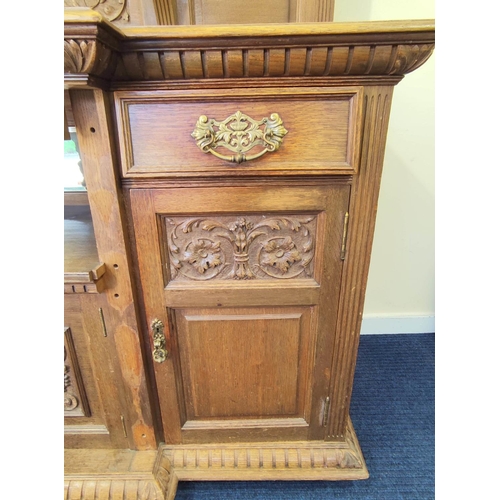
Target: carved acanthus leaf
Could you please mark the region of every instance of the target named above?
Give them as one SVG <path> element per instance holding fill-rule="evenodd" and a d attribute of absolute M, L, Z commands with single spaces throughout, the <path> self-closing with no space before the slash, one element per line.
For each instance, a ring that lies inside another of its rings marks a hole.
<path fill-rule="evenodd" d="M 95 60 L 96 46 L 95 41 L 69 39 L 64 41 L 64 69 L 65 73 L 87 73 L 93 65 Z"/>
<path fill-rule="evenodd" d="M 249 216 L 235 218 L 228 216 L 207 219 L 200 217 L 185 219 L 178 217 L 166 219 L 168 249 L 171 279 L 186 279 L 199 280 L 218 279 L 295 278 L 303 275 L 310 276 L 314 253 L 315 217 L 285 216 L 281 217 Z"/>
<path fill-rule="evenodd" d="M 413 71 L 419 67 L 432 55 L 433 49 L 433 45 L 428 44 L 420 45 L 414 44 L 416 45 L 399 45 L 397 49 L 397 56 L 393 67 L 389 73 L 392 74 L 407 74 Z"/>
<path fill-rule="evenodd" d="M 170 457 L 166 454 L 162 454 L 160 460 L 158 461 L 154 471 L 153 472 L 156 480 L 160 486 L 162 491 L 166 493 L 171 478 L 172 466 Z"/>

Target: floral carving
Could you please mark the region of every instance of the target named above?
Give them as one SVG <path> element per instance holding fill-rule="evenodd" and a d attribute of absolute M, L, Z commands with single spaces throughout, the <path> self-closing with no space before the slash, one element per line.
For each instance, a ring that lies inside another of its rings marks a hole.
<path fill-rule="evenodd" d="M 206 269 L 213 268 L 222 264 L 220 249 L 220 243 L 215 243 L 209 240 L 199 239 L 189 245 L 185 255 L 186 260 L 190 264 L 201 274 L 205 273 Z"/>
<path fill-rule="evenodd" d="M 302 218 L 294 217 L 283 217 L 269 218 L 265 216 L 249 216 L 234 218 L 227 216 L 221 216 L 216 219 L 200 218 L 185 219 L 179 218 L 166 218 L 171 278 L 178 279 L 206 280 L 214 278 L 243 280 L 261 278 L 292 278 L 311 275 L 311 265 L 314 253 L 313 241 L 315 230 L 315 217 Z M 280 236 L 274 236 L 273 232 L 280 232 Z"/>
<path fill-rule="evenodd" d="M 277 239 L 273 239 L 264 244 L 263 245 L 264 254 L 261 259 L 261 264 L 267 266 L 273 267 L 279 270 L 283 274 L 285 274 L 293 263 L 300 261 L 301 256 L 290 236 L 280 241 Z"/>

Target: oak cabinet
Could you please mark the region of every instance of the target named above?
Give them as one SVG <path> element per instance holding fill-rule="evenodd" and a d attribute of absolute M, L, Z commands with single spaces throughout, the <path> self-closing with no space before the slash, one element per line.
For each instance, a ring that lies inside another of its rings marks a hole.
<path fill-rule="evenodd" d="M 425 62 L 434 49 L 434 24 L 428 21 L 345 24 L 220 27 L 171 27 L 120 31 L 91 11 L 67 10 L 65 21 L 65 83 L 69 90 L 87 184 L 99 262 L 105 266 L 104 287 L 92 307 L 100 305 L 107 315 L 107 337 L 95 338 L 75 350 L 89 349 L 96 378 L 114 373 L 113 389 L 100 393 L 102 412 L 113 399 L 108 420 L 115 429 L 121 420 L 123 435 L 113 434 L 108 446 L 156 456 L 154 464 L 146 458 L 148 498 L 174 498 L 178 480 L 339 480 L 367 478 L 368 471 L 349 416 L 349 410 L 392 93 L 401 78 Z M 70 495 L 79 495 L 77 455 L 72 454 L 72 475 L 66 476 Z M 84 380 L 88 394 L 98 393 L 97 385 Z M 130 467 L 119 477 L 133 484 Z M 117 464 L 107 466 L 117 479 Z M 106 478 L 106 469 L 95 474 Z"/>

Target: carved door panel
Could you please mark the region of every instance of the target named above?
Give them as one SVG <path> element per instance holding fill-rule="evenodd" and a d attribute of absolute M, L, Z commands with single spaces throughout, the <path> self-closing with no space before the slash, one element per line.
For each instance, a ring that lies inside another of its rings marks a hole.
<path fill-rule="evenodd" d="M 289 187 L 278 185 L 149 189 L 130 189 L 130 197 L 142 290 L 165 438 L 170 443 L 182 442 L 323 439 L 325 414 L 328 410 L 328 394 L 342 267 L 341 252 L 344 221 L 350 190 L 348 183 L 322 181 L 321 185 Z"/>
<path fill-rule="evenodd" d="M 105 296 L 95 293 L 65 293 L 64 330 L 64 436 L 66 448 L 129 448 L 129 442 L 125 433 L 122 408 L 127 404 L 122 399 L 123 389 L 116 364 L 117 355 L 113 348 L 112 333 L 105 330 L 105 321 L 112 314 L 107 305 Z"/>

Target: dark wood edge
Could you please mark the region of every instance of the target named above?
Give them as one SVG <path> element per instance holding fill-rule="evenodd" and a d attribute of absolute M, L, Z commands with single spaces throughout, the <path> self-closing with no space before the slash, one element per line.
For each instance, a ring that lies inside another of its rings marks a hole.
<path fill-rule="evenodd" d="M 64 272 L 64 289 L 65 293 L 102 293 L 106 288 L 106 284 L 104 276 L 106 272 L 106 267 L 104 263 L 100 263 L 90 270 L 79 272 Z"/>
<path fill-rule="evenodd" d="M 88 197 L 88 193 L 85 191 L 64 191 L 64 205 L 73 206 L 80 206 L 89 205 Z"/>

